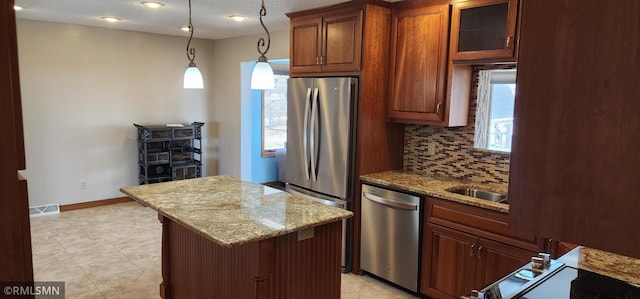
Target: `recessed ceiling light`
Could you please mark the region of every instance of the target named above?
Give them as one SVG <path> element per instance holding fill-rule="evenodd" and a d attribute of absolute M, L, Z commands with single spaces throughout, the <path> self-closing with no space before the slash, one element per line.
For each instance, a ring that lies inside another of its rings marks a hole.
<path fill-rule="evenodd" d="M 147 7 L 154 9 L 156 9 L 164 6 L 164 4 L 159 2 L 148 1 L 144 1 L 140 3 L 144 5 Z"/>
<path fill-rule="evenodd" d="M 122 19 L 115 17 L 101 17 L 101 19 L 110 23 L 115 23 L 121 21 Z"/>
<path fill-rule="evenodd" d="M 188 32 L 190 32 L 190 28 L 186 26 L 184 27 L 179 28 L 183 31 Z"/>
<path fill-rule="evenodd" d="M 245 16 L 241 15 L 232 15 L 228 17 L 238 22 L 241 22 L 245 20 L 246 18 Z"/>
<path fill-rule="evenodd" d="M 23 7 L 16 5 L 14 5 L 14 10 L 16 11 L 20 11 L 24 9 Z"/>

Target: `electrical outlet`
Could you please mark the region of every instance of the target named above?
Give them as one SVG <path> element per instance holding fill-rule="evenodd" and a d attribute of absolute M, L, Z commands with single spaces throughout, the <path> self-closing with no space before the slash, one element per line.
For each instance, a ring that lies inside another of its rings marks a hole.
<path fill-rule="evenodd" d="M 85 180 L 81 180 L 80 183 L 80 189 L 87 189 L 87 182 Z"/>
<path fill-rule="evenodd" d="M 430 155 L 435 155 L 436 149 L 436 145 L 435 143 L 431 143 L 429 144 L 428 145 L 428 150 L 427 154 Z"/>

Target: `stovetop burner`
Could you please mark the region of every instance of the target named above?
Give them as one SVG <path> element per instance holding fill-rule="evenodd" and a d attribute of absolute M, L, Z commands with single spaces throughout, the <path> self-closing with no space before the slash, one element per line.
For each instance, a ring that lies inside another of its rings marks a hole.
<path fill-rule="evenodd" d="M 566 266 L 525 293 L 515 298 L 532 299 L 616 299 L 640 299 L 640 288 L 619 280 L 581 269 Z"/>

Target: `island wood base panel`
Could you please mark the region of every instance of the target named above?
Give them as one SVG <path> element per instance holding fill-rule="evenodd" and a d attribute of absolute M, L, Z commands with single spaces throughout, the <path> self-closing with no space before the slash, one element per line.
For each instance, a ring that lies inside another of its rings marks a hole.
<path fill-rule="evenodd" d="M 341 282 L 341 246 L 342 222 L 339 221 L 315 227 L 314 238 L 298 241 L 298 232 L 229 248 L 221 247 L 198 234 L 163 216 L 158 215 L 163 227 L 162 244 L 162 271 L 163 281 L 160 286 L 160 296 L 165 299 L 198 298 L 339 298 Z"/>

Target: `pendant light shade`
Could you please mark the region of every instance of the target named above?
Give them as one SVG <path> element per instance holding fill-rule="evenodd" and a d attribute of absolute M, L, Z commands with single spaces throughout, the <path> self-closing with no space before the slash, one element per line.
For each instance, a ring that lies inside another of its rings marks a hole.
<path fill-rule="evenodd" d="M 190 36 L 189 40 L 187 44 L 186 51 L 189 62 L 188 66 L 184 73 L 183 88 L 188 89 L 203 89 L 203 79 L 202 75 L 200 71 L 196 66 L 195 61 L 195 49 L 190 47 L 190 43 L 192 40 L 194 32 L 194 28 L 192 24 L 191 17 L 191 0 L 189 0 L 189 26 Z"/>
<path fill-rule="evenodd" d="M 252 89 L 275 89 L 275 80 L 273 70 L 270 65 L 265 55 L 268 51 L 270 46 L 270 34 L 265 25 L 262 18 L 266 15 L 266 9 L 264 4 L 264 0 L 262 0 L 262 5 L 260 11 L 260 22 L 263 28 L 267 34 L 267 41 L 266 48 L 264 51 L 260 48 L 265 46 L 265 41 L 263 37 L 258 40 L 257 49 L 260 55 L 257 62 L 252 71 L 251 86 Z"/>
<path fill-rule="evenodd" d="M 257 62 L 253 69 L 251 81 L 251 89 L 258 89 L 262 90 L 269 89 L 275 89 L 274 80 L 274 73 L 269 63 L 267 62 Z"/>
<path fill-rule="evenodd" d="M 203 80 L 202 75 L 200 71 L 196 66 L 195 63 L 190 63 L 186 70 L 185 69 L 183 87 L 186 89 L 202 89 L 203 87 Z"/>

